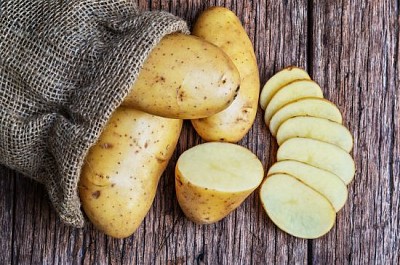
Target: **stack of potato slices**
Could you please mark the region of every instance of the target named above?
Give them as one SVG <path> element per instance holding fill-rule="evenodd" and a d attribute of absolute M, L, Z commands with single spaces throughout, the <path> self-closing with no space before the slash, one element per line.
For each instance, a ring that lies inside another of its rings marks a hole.
<path fill-rule="evenodd" d="M 329 232 L 335 222 L 336 214 L 344 205 L 348 196 L 347 185 L 351 182 L 355 174 L 355 162 L 349 153 L 353 146 L 353 138 L 348 129 L 342 125 L 342 116 L 335 104 L 323 98 L 323 93 L 319 85 L 311 79 L 307 72 L 297 67 L 287 67 L 270 78 L 263 88 L 260 97 L 260 105 L 265 111 L 264 120 L 271 133 L 277 140 L 279 147 L 277 154 L 277 161 L 269 170 L 260 190 L 260 196 L 263 206 L 271 220 L 282 230 L 296 237 L 311 239 L 320 237 Z"/>

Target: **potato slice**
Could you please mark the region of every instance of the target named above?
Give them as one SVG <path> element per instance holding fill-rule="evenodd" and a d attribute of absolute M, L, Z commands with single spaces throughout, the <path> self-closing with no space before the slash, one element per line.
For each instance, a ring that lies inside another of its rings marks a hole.
<path fill-rule="evenodd" d="M 267 177 L 260 189 L 260 198 L 264 208 L 271 220 L 282 230 L 294 236 L 307 239 L 312 239 L 320 237 L 327 233 L 333 226 L 336 218 L 336 214 L 334 209 L 330 202 L 322 195 L 298 180 L 286 174 L 276 174 Z"/>
<path fill-rule="evenodd" d="M 294 101 L 304 98 L 312 97 L 323 98 L 323 94 L 321 89 L 319 85 L 315 82 L 311 80 L 304 79 L 302 80 L 298 80 L 288 84 L 283 87 L 276 92 L 271 99 L 265 110 L 265 122 L 268 124 L 273 115 L 281 108 L 285 105 Z"/>
<path fill-rule="evenodd" d="M 279 127 L 282 123 L 290 118 L 298 116 L 308 116 L 324 118 L 342 124 L 342 117 L 340 112 L 338 108 L 331 102 L 327 100 L 319 98 L 305 98 L 293 102 L 288 104 L 283 107 L 273 115 L 269 123 L 269 129 L 273 136 L 276 136 Z"/>
<path fill-rule="evenodd" d="M 211 142 L 196 146 L 184 152 L 179 158 L 176 165 L 176 193 L 178 201 L 183 211 L 188 218 L 197 223 L 207 224 L 219 221 L 239 206 L 252 191 L 258 187 L 263 178 L 264 172 L 263 167 L 257 156 L 247 149 L 238 145 L 220 142 Z"/>
<path fill-rule="evenodd" d="M 348 191 L 346 186 L 342 180 L 337 176 L 325 170 L 320 169 L 301 162 L 290 160 L 276 162 L 269 170 L 267 175 L 269 176 L 273 174 L 283 173 L 294 177 L 308 186 L 320 193 L 329 200 L 337 212 L 343 207 L 347 199 L 348 195 Z"/>
<path fill-rule="evenodd" d="M 340 124 L 326 119 L 314 117 L 304 117 L 300 116 L 289 119 L 282 123 L 277 132 L 276 138 L 279 145 L 291 138 L 299 137 L 304 138 L 310 138 L 322 141 L 333 144 L 341 148 L 347 152 L 350 152 L 353 146 L 353 138 L 351 134 L 347 128 Z"/>
<path fill-rule="evenodd" d="M 260 96 L 260 101 L 261 108 L 265 110 L 271 99 L 274 94 L 282 87 L 296 80 L 301 79 L 311 79 L 307 72 L 302 69 L 295 66 L 290 66 L 283 69 L 274 75 L 267 81 L 262 90 Z"/>
<path fill-rule="evenodd" d="M 292 138 L 283 143 L 279 148 L 277 154 L 277 161 L 290 160 L 296 160 L 328 171 L 336 175 L 342 179 L 347 186 L 352 180 L 355 173 L 355 165 L 351 156 L 345 151 L 335 145 L 320 141 L 306 138 Z"/>

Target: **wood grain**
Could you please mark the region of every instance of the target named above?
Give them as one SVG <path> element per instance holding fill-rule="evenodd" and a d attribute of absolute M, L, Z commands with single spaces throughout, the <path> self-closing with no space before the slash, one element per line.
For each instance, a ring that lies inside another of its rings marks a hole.
<path fill-rule="evenodd" d="M 355 143 L 353 153 L 357 168 L 357 175 L 349 187 L 349 199 L 344 208 L 338 215 L 335 227 L 328 235 L 316 240 L 300 240 L 286 234 L 275 227 L 262 209 L 257 192 L 253 194 L 233 213 L 217 224 L 203 226 L 192 223 L 185 218 L 177 203 L 174 188 L 174 166 L 179 154 L 188 148 L 201 142 L 189 123 L 185 123 L 183 132 L 175 154 L 160 182 L 154 203 L 144 222 L 133 236 L 123 240 L 112 239 L 99 232 L 89 224 L 83 229 L 76 229 L 63 225 L 50 204 L 44 187 L 9 169 L 0 166 L 0 201 L 1 219 L 0 245 L 2 249 L 0 264 L 400 264 L 400 127 L 399 123 L 400 111 L 399 100 L 400 94 L 399 1 L 390 0 L 374 1 L 310 1 L 302 0 L 258 1 L 142 0 L 136 0 L 142 10 L 164 10 L 184 18 L 191 25 L 198 14 L 209 6 L 219 5 L 228 7 L 238 15 L 253 42 L 258 61 L 262 85 L 275 72 L 288 65 L 296 65 L 305 68 L 322 87 L 326 97 L 338 105 L 343 114 L 345 123 L 354 135 Z M 256 153 L 267 169 L 275 160 L 277 145 L 265 126 L 260 108 L 256 122 L 247 137 L 239 143 Z"/>
<path fill-rule="evenodd" d="M 376 264 L 398 264 L 400 247 L 399 242 L 399 166 L 399 82 L 400 74 L 398 66 L 399 56 L 398 35 L 398 5 L 395 1 L 363 2 L 356 3 L 345 1 L 320 1 L 313 6 L 314 23 L 313 28 L 313 77 L 324 89 L 328 98 L 338 105 L 344 116 L 345 123 L 354 135 L 355 145 L 353 152 L 357 170 L 355 180 L 349 187 L 350 196 L 345 208 L 339 213 L 335 229 L 325 237 L 313 242 L 313 262 L 365 264 L 372 262 Z"/>

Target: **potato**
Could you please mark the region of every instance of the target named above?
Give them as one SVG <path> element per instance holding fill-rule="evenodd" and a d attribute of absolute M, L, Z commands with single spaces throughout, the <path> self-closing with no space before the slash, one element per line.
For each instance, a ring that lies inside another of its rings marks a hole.
<path fill-rule="evenodd" d="M 323 98 L 323 94 L 321 89 L 319 85 L 315 82 L 307 79 L 298 80 L 288 84 L 283 87 L 278 91 L 274 94 L 266 108 L 264 117 L 267 125 L 274 114 L 281 108 L 287 104 L 300 99 L 305 98 L 312 97 Z"/>
<path fill-rule="evenodd" d="M 275 174 L 266 178 L 260 189 L 260 198 L 264 208 L 271 220 L 282 230 L 294 236 L 307 239 L 312 239 L 320 237 L 329 232 L 335 223 L 336 215 L 334 208 L 326 198 L 311 188 L 301 182 L 295 178 L 285 174 Z"/>
<path fill-rule="evenodd" d="M 277 154 L 277 161 L 290 160 L 294 160 L 308 164 L 330 172 L 340 177 L 347 186 L 352 180 L 355 173 L 355 165 L 351 156 L 345 151 L 335 145 L 320 141 L 306 138 L 292 138 L 283 143 L 278 149 Z"/>
<path fill-rule="evenodd" d="M 151 52 L 145 62 L 130 92 L 124 100 L 123 105 L 147 112 L 156 115 L 169 118 L 192 119 L 207 117 L 223 110 L 231 104 L 239 89 L 240 79 L 238 71 L 228 56 L 217 47 L 197 37 L 178 33 L 165 36 L 161 41 Z"/>
<path fill-rule="evenodd" d="M 197 20 L 194 26 L 192 34 L 202 38 L 209 42 L 214 44 L 222 49 L 231 59 L 238 70 L 240 75 L 240 89 L 238 95 L 230 106 L 226 109 L 210 117 L 192 120 L 192 124 L 199 135 L 206 141 L 215 141 L 238 142 L 245 136 L 253 124 L 256 116 L 260 85 L 258 67 L 252 44 L 240 21 L 233 12 L 228 9 L 221 7 L 213 7 L 204 11 Z"/>
<path fill-rule="evenodd" d="M 136 230 L 143 220 L 150 208 L 154 199 L 159 179 L 166 167 L 168 162 L 174 151 L 182 126 L 182 120 L 164 118 L 151 115 L 137 110 L 120 107 L 113 114 L 98 141 L 90 150 L 86 158 L 81 174 L 79 185 L 80 196 L 84 211 L 95 226 L 106 234 L 116 238 L 123 238 L 129 236 Z"/>
<path fill-rule="evenodd" d="M 226 216 L 240 205 L 252 191 L 256 189 L 262 181 L 264 173 L 263 167 L 260 161 L 252 152 L 245 148 L 234 144 L 219 142 L 212 142 L 196 146 L 184 152 L 179 158 L 176 165 L 176 192 L 177 198 L 182 210 L 188 218 L 197 223 L 206 224 L 217 222 Z"/>
<path fill-rule="evenodd" d="M 269 123 L 269 129 L 273 136 L 276 136 L 279 127 L 282 123 L 290 118 L 298 116 L 308 116 L 324 118 L 342 124 L 342 116 L 338 108 L 334 104 L 327 100 L 319 98 L 305 98 L 293 102 L 286 105 L 277 111 L 272 117 Z"/>
<path fill-rule="evenodd" d="M 326 198 L 327 198 L 337 212 L 343 207 L 347 199 L 348 195 L 347 187 L 341 179 L 337 176 L 329 172 L 309 165 L 304 163 L 292 160 L 286 160 L 275 163 L 269 170 L 267 175 L 269 176 L 273 174 L 283 173 L 291 176 L 295 178 L 311 188 L 322 194 Z"/>
<path fill-rule="evenodd" d="M 290 66 L 283 69 L 271 77 L 266 83 L 261 91 L 260 100 L 259 100 L 261 108 L 265 110 L 270 101 L 273 96 L 279 89 L 288 84 L 294 81 L 301 79 L 311 79 L 307 72 L 302 69 L 295 66 Z"/>
<path fill-rule="evenodd" d="M 333 144 L 341 148 L 347 152 L 350 152 L 353 146 L 353 138 L 351 134 L 347 128 L 340 124 L 326 119 L 314 117 L 308 117 L 300 116 L 298 117 L 290 118 L 281 124 L 277 132 L 276 138 L 279 145 L 291 138 L 299 137 L 304 138 L 310 138 L 322 141 Z"/>

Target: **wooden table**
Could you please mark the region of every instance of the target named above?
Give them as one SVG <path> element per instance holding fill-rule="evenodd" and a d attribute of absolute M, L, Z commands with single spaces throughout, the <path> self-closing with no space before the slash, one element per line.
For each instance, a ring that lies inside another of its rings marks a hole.
<path fill-rule="evenodd" d="M 304 67 L 321 86 L 326 97 L 338 105 L 344 116 L 344 122 L 354 135 L 355 144 L 353 152 L 357 169 L 355 180 L 349 186 L 349 196 L 346 206 L 339 212 L 333 231 L 318 240 L 304 240 L 295 238 L 279 230 L 268 218 L 263 210 L 257 192 L 250 196 L 245 203 L 227 218 L 216 224 L 205 226 L 193 224 L 185 218 L 177 203 L 174 191 L 174 165 L 178 155 L 189 147 L 201 141 L 189 124 L 186 124 L 176 153 L 161 180 L 155 201 L 144 222 L 133 236 L 123 240 L 112 239 L 97 231 L 89 224 L 83 229 L 76 229 L 63 225 L 50 204 L 44 187 L 4 167 L 0 167 L 0 221 L 2 225 L 0 232 L 0 264 L 218 264 L 400 264 L 400 124 L 400 94 L 399 1 L 392 0 L 362 1 L 307 1 L 303 0 L 267 1 L 252 1 L 146 0 L 137 1 L 142 9 L 166 10 L 184 18 L 191 24 L 199 13 L 210 5 L 223 5 L 234 11 L 240 18 L 253 42 L 258 60 L 262 85 L 275 72 L 289 64 Z M 260 108 L 255 124 L 248 136 L 239 143 L 255 152 L 267 168 L 275 161 L 277 145 L 264 124 Z"/>

